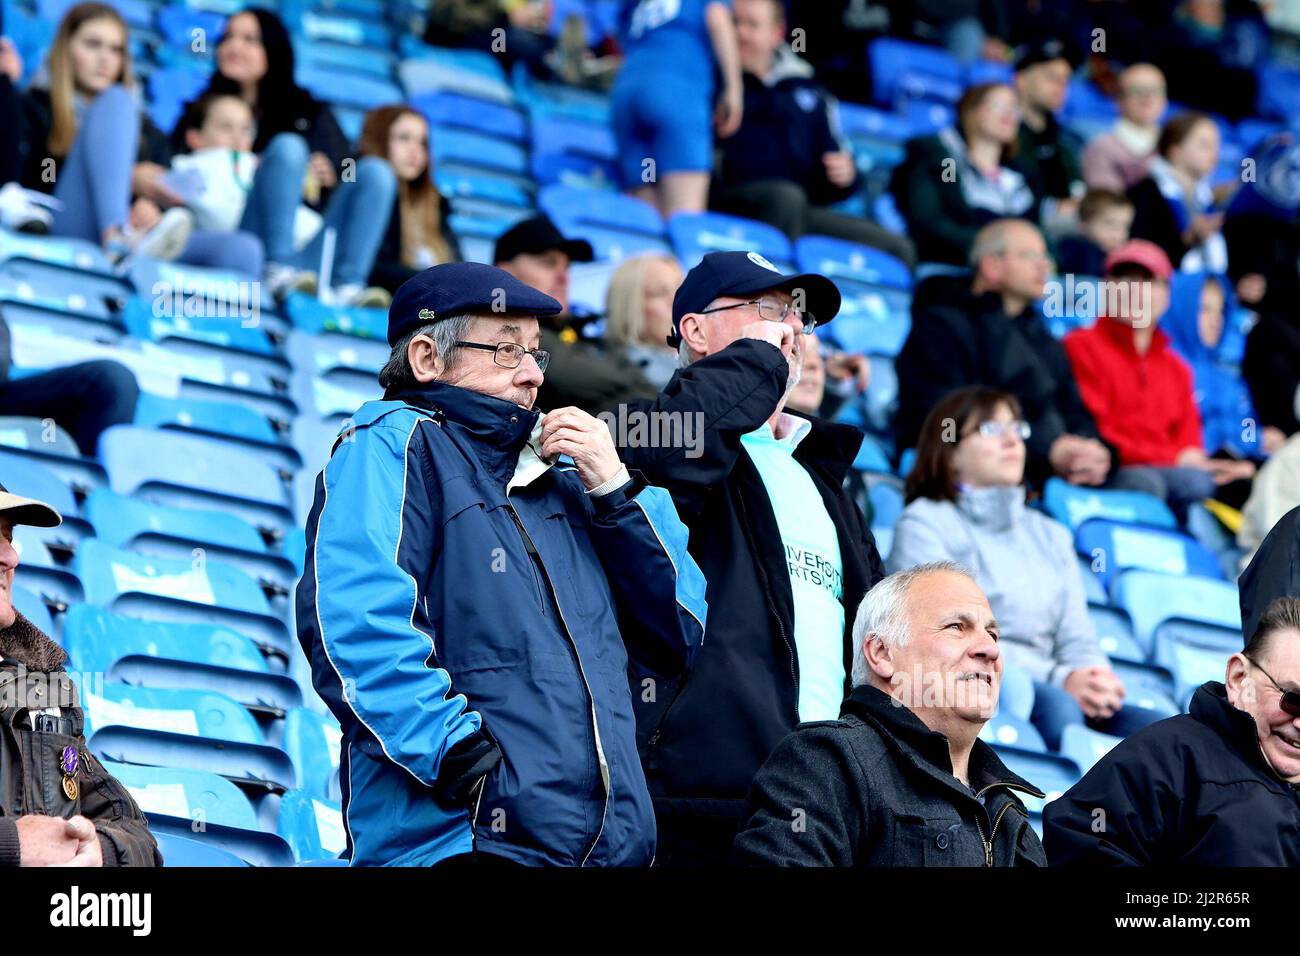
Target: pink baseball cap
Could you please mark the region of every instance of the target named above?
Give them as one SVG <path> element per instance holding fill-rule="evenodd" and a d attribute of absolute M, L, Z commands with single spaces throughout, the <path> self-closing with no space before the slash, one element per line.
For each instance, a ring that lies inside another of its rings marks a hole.
<path fill-rule="evenodd" d="M 1149 271 L 1156 278 L 1168 281 L 1173 271 L 1169 258 L 1161 248 L 1152 242 L 1140 239 L 1131 239 L 1109 253 L 1104 260 L 1104 274 L 1109 275 L 1118 266 L 1126 264 L 1135 264 Z"/>

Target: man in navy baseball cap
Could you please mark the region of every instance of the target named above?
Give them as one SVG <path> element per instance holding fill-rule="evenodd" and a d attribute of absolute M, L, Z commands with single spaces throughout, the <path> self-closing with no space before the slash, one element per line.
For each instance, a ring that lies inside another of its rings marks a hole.
<path fill-rule="evenodd" d="M 819 274 L 783 274 L 758 252 L 711 252 L 687 274 L 674 299 L 671 344 L 677 346 L 682 366 L 652 404 L 629 408 L 623 461 L 672 493 L 679 514 L 691 530 L 688 548 L 708 580 L 709 632 L 688 682 L 671 693 L 633 694 L 650 792 L 655 800 L 661 865 L 720 865 L 728 862 L 751 781 L 772 750 L 801 721 L 837 719 L 846 690 L 854 614 L 868 588 L 885 573 L 864 516 L 842 484 L 864 438 L 858 429 L 786 410 L 787 399 L 800 378 L 804 346 L 817 347 L 809 332 L 836 316 L 842 299 L 833 282 Z M 685 449 L 639 440 L 633 428 L 639 421 L 696 428 L 702 437 Z"/>

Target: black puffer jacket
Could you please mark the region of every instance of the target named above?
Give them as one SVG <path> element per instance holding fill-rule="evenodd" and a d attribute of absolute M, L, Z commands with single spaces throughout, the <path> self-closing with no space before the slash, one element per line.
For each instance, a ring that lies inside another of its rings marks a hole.
<path fill-rule="evenodd" d="M 1158 722 L 1121 742 L 1097 763 L 1077 784 L 1045 809 L 1044 840 L 1051 865 L 1136 866 L 1168 865 L 1300 867 L 1300 789 L 1278 777 L 1262 756 L 1253 717 L 1229 704 L 1223 683 L 1209 681 L 1193 695 L 1189 713 Z"/>
<path fill-rule="evenodd" d="M 861 685 L 845 701 L 840 720 L 803 724 L 780 744 L 759 773 L 749 799 L 749 813 L 735 844 L 735 860 L 746 865 L 821 866 L 1044 866 L 1047 859 L 1015 790 L 1043 797 L 1042 792 L 1008 770 L 985 742 L 976 740 L 970 756 L 969 777 L 974 794 L 953 776 L 947 738 L 929 729 L 912 711 L 872 685 Z"/>
<path fill-rule="evenodd" d="M 32 813 L 68 819 L 80 813 L 91 821 L 99 835 L 104 866 L 161 866 L 162 858 L 141 811 L 128 792 L 90 752 L 83 734 L 84 718 L 74 685 L 64 668 L 65 652 L 20 613 L 12 625 L 0 632 L 0 867 L 20 864 L 17 818 Z M 69 747 L 76 751 L 75 798 L 68 798 L 61 763 Z M 59 707 L 59 715 L 50 715 L 52 727 L 33 729 L 29 712 Z"/>
<path fill-rule="evenodd" d="M 698 852 L 689 862 L 725 862 L 754 776 L 777 743 L 797 725 L 799 669 L 794 644 L 794 600 L 777 520 L 756 466 L 741 447 L 741 436 L 761 426 L 773 413 L 785 386 L 789 363 L 770 343 L 743 339 L 677 373 L 655 401 L 635 408 L 703 416 L 704 435 L 699 457 L 687 457 L 688 448 L 620 448 L 624 462 L 670 492 L 690 533 L 689 550 L 706 576 L 710 619 L 705 640 L 692 671 L 683 679 L 658 688 L 651 701 L 640 686 L 634 687 L 641 752 L 660 827 L 659 860 L 670 864 L 684 829 Z M 844 658 L 846 674 L 851 664 L 851 629 L 855 612 L 867 590 L 884 576 L 884 567 L 865 519 L 841 486 L 863 438 L 858 430 L 812 418 L 812 431 L 799 444 L 793 457 L 806 468 L 837 531 L 843 568 Z"/>

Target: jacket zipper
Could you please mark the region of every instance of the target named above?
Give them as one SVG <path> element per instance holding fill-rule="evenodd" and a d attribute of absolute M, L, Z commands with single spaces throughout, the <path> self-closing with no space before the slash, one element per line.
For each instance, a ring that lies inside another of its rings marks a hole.
<path fill-rule="evenodd" d="M 794 716 L 796 725 L 799 721 L 799 676 L 796 663 L 797 659 L 795 649 L 786 632 L 783 623 L 771 597 L 770 588 L 770 583 L 766 570 L 759 561 L 755 562 L 762 581 L 764 595 L 769 611 L 778 628 L 779 633 L 788 651 L 790 672 L 794 690 Z M 747 527 L 749 525 L 748 512 L 742 496 L 738 493 L 736 498 Z"/>
<path fill-rule="evenodd" d="M 539 607 L 545 612 L 545 600 L 537 566 L 540 556 L 520 517 L 511 504 L 507 503 L 507 509 L 514 522 L 523 542 L 525 549 L 529 556 L 529 564 L 536 589 Z"/>
<path fill-rule="evenodd" d="M 601 821 L 595 838 L 578 865 L 584 867 L 600 841 L 606 821 L 611 793 L 611 776 L 600 735 L 594 695 L 591 690 L 579 650 L 565 619 L 558 597 L 550 583 L 543 566 L 541 570 L 534 568 L 535 575 L 545 577 L 565 634 L 571 645 L 590 703 L 591 721 L 596 751 L 604 792 Z M 519 515 L 514 511 L 513 506 L 509 505 L 511 513 L 532 554 L 537 554 L 540 563 L 540 554 L 535 547 Z"/>
<path fill-rule="evenodd" d="M 672 710 L 683 695 L 688 683 L 692 672 L 688 671 L 684 676 L 673 698 L 657 722 L 653 731 L 647 741 L 647 748 L 656 746 L 661 736 L 662 730 L 665 726 Z"/>
<path fill-rule="evenodd" d="M 975 823 L 985 850 L 985 864 L 988 868 L 993 866 L 993 841 L 999 824 L 1005 813 L 1015 805 L 1014 801 L 1010 801 L 1002 807 L 993 823 L 987 840 L 977 817 Z M 1038 796 L 1043 795 L 1006 781 L 1000 781 L 983 788 L 975 794 L 977 798 L 995 787 L 1003 786 L 1013 790 L 1018 790 Z"/>

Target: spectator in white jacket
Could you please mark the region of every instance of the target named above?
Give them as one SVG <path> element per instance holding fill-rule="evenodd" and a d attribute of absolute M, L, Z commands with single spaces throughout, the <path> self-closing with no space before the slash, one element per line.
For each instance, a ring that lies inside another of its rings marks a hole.
<path fill-rule="evenodd" d="M 1070 532 L 1052 518 L 1027 506 L 1024 482 L 1025 444 L 1029 429 L 1014 395 L 980 387 L 966 387 L 950 393 L 931 410 L 920 432 L 915 466 L 906 480 L 907 506 L 897 524 L 888 568 L 892 572 L 935 561 L 954 561 L 970 569 L 989 600 L 1001 628 L 1001 648 L 1008 665 L 1022 669 L 1034 680 L 1035 698 L 1031 720 L 1054 751 L 1067 724 L 1078 723 L 1121 737 L 1169 714 L 1124 705 L 1125 689 L 1101 648 L 1087 611 L 1083 583 Z"/>

